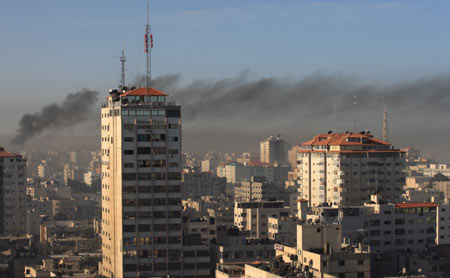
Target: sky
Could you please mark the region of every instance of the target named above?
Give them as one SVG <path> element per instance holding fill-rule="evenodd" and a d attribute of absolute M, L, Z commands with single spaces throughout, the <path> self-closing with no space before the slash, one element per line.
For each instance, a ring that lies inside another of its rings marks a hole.
<path fill-rule="evenodd" d="M 381 85 L 384 81 L 389 86 L 449 75 L 450 65 L 450 38 L 447 34 L 450 19 L 447 15 L 450 5 L 448 1 L 274 1 L 261 0 L 219 1 L 151 0 L 150 5 L 150 19 L 155 42 L 152 55 L 152 73 L 155 78 L 179 73 L 179 86 L 187 86 L 197 80 L 220 80 L 237 77 L 244 72 L 249 80 L 268 78 L 302 80 L 318 72 L 328 78 L 344 76 L 360 84 Z M 145 58 L 143 50 L 143 40 L 146 16 L 144 0 L 125 1 L 111 0 L 86 1 L 28 0 L 21 1 L 3 0 L 0 6 L 0 84 L 0 145 L 7 145 L 17 129 L 22 114 L 36 112 L 49 103 L 59 103 L 70 93 L 86 89 L 100 91 L 100 100 L 109 88 L 117 87 L 120 76 L 119 54 L 124 47 L 127 57 L 127 79 L 132 80 L 145 71 Z M 308 134 L 301 134 L 307 139 L 325 129 L 309 125 L 305 114 L 303 125 L 308 126 Z M 58 138 L 62 133 L 53 131 L 42 135 L 41 139 Z M 70 138 L 82 128 L 63 131 Z M 449 114 L 438 114 L 439 121 L 446 122 Z M 256 144 L 264 134 L 256 134 L 254 139 Z M 241 130 L 234 130 L 233 137 L 239 136 Z M 277 128 L 278 121 L 273 121 L 274 133 Z M 238 142 L 231 139 L 229 149 Z M 295 132 L 289 138 L 296 143 Z M 79 141 L 90 141 L 81 135 Z M 91 129 L 95 124 L 86 124 Z M 389 132 L 395 137 L 395 130 Z M 448 124 L 441 128 L 448 129 Z"/>

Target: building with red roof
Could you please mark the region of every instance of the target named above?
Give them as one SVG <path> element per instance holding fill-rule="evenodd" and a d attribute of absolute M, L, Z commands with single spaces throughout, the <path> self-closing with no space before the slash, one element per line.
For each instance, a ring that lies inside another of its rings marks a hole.
<path fill-rule="evenodd" d="M 301 144 L 297 154 L 297 170 L 302 190 L 302 198 L 309 201 L 310 206 L 317 206 L 323 203 L 328 203 L 344 205 L 360 205 L 369 199 L 371 194 L 380 194 L 384 200 L 395 201 L 401 198 L 402 190 L 405 180 L 403 169 L 405 161 L 405 152 L 394 148 L 390 143 L 376 138 L 368 132 L 353 133 L 347 132 L 345 133 L 332 133 L 315 135 L 312 139 Z"/>

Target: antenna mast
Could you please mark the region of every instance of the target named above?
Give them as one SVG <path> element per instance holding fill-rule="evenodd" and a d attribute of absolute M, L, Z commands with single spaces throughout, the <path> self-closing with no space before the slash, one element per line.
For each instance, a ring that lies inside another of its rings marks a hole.
<path fill-rule="evenodd" d="M 334 96 L 333 109 L 333 117 L 334 125 L 334 129 L 333 129 L 335 133 L 337 133 L 336 116 L 336 112 L 337 114 L 336 109 L 336 81 L 337 81 L 335 78 L 334 83 L 334 91 L 333 98 Z"/>
<path fill-rule="evenodd" d="M 149 22 L 149 0 L 147 0 L 147 17 L 145 33 L 145 43 L 146 63 L 146 94 L 148 99 L 148 96 L 149 88 L 151 88 L 151 50 L 153 47 L 153 37 L 151 33 L 151 28 Z"/>
<path fill-rule="evenodd" d="M 387 106 L 385 88 L 385 84 L 383 84 L 382 96 L 384 104 L 383 121 L 383 141 L 388 142 L 389 142 L 389 138 L 388 123 L 388 117 Z"/>
<path fill-rule="evenodd" d="M 121 67 L 121 73 L 120 86 L 118 87 L 123 88 L 125 87 L 125 66 L 126 58 L 125 54 L 124 49 L 122 49 L 122 53 L 120 57 Z"/>
<path fill-rule="evenodd" d="M 355 107 L 354 108 L 354 113 L 353 111 L 354 115 L 353 115 L 354 117 L 354 131 L 356 131 L 357 127 L 357 114 L 356 116 L 357 112 L 356 114 L 357 108 L 357 95 L 354 96 L 354 101 L 353 103 Z"/>

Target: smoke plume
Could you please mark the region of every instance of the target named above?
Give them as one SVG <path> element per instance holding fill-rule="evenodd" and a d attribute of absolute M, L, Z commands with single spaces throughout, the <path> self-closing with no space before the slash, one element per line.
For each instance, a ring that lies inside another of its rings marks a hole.
<path fill-rule="evenodd" d="M 48 105 L 42 108 L 41 111 L 33 114 L 24 114 L 21 118 L 19 124 L 19 128 L 11 144 L 18 146 L 22 146 L 31 139 L 49 129 L 64 129 L 85 121 L 90 118 L 93 108 L 97 104 L 98 92 L 85 89 L 82 90 L 75 93 L 69 93 L 60 104 L 54 103 Z"/>
<path fill-rule="evenodd" d="M 364 83 L 360 78 L 349 76 L 338 76 L 319 72 L 315 72 L 303 78 L 252 78 L 248 72 L 243 72 L 235 77 L 218 80 L 196 80 L 180 86 L 181 75 L 168 75 L 154 79 L 153 86 L 170 94 L 175 99 L 181 101 L 183 114 L 184 132 L 184 145 L 194 148 L 208 148 L 215 149 L 228 145 L 231 149 L 239 147 L 257 146 L 257 141 L 273 133 L 281 133 L 295 145 L 319 133 L 334 129 L 333 122 L 333 93 L 336 87 L 336 108 L 337 128 L 338 132 L 369 130 L 381 139 L 384 106 L 383 93 L 383 84 Z M 438 76 L 393 84 L 387 84 L 385 91 L 388 114 L 388 124 L 391 141 L 397 146 L 412 145 L 422 148 L 424 152 L 443 157 L 442 149 L 446 148 L 446 140 L 450 135 L 449 109 L 450 105 L 450 77 L 447 73 Z"/>

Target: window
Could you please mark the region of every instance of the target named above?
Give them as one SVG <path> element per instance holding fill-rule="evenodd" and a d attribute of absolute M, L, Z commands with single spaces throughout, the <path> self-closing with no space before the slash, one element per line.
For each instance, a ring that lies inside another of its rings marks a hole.
<path fill-rule="evenodd" d="M 153 147 L 152 150 L 152 154 L 165 154 L 166 152 L 166 148 L 164 147 Z"/>
<path fill-rule="evenodd" d="M 357 278 L 364 278 L 365 276 L 364 277 L 364 272 L 358 272 L 357 274 Z"/>
<path fill-rule="evenodd" d="M 136 226 L 134 225 L 123 225 L 123 232 L 135 232 L 135 230 Z"/>
<path fill-rule="evenodd" d="M 395 219 L 395 223 L 396 225 L 400 225 L 405 224 L 405 219 Z"/>
<path fill-rule="evenodd" d="M 152 116 L 164 116 L 165 114 L 165 110 L 161 109 L 153 109 L 151 112 Z"/>
<path fill-rule="evenodd" d="M 165 142 L 166 139 L 165 134 L 153 134 L 152 138 L 152 142 Z"/>
<path fill-rule="evenodd" d="M 140 129 L 149 129 L 151 128 L 150 121 L 137 121 L 137 128 Z"/>
<path fill-rule="evenodd" d="M 124 168 L 134 168 L 134 163 L 124 163 Z"/>
<path fill-rule="evenodd" d="M 124 155 L 133 155 L 134 154 L 134 150 L 124 150 Z"/>
<path fill-rule="evenodd" d="M 339 266 L 345 266 L 345 261 L 343 260 L 339 260 L 338 263 Z"/>
<path fill-rule="evenodd" d="M 136 173 L 123 173 L 122 176 L 123 181 L 131 181 L 136 180 Z"/>
<path fill-rule="evenodd" d="M 345 278 L 345 276 L 346 278 L 345 273 L 339 273 L 338 276 L 338 278 Z"/>
<path fill-rule="evenodd" d="M 369 224 L 371 225 L 369 226 L 379 226 L 380 224 L 380 220 L 370 220 Z"/>
<path fill-rule="evenodd" d="M 134 142 L 134 137 L 124 137 L 124 142 Z"/>
<path fill-rule="evenodd" d="M 178 124 L 168 124 L 168 128 L 171 129 L 177 129 L 178 128 Z"/>
<path fill-rule="evenodd" d="M 169 142 L 178 142 L 178 137 L 169 137 Z"/>
<path fill-rule="evenodd" d="M 364 260 L 357 260 L 357 264 L 360 265 L 364 265 Z"/>
<path fill-rule="evenodd" d="M 384 221 L 385 226 L 386 225 L 390 225 L 391 223 L 391 221 Z"/>
<path fill-rule="evenodd" d="M 180 110 L 167 110 L 166 113 L 167 113 L 167 117 L 180 117 Z"/>
<path fill-rule="evenodd" d="M 327 261 L 323 261 L 322 263 L 323 267 L 327 267 L 328 262 Z"/>
<path fill-rule="evenodd" d="M 405 229 L 395 229 L 395 235 L 404 235 L 405 233 Z"/>
<path fill-rule="evenodd" d="M 137 150 L 137 154 L 150 154 L 151 152 L 151 148 L 149 147 L 138 147 Z"/>
<path fill-rule="evenodd" d="M 140 142 L 149 142 L 151 139 L 151 135 L 149 134 L 137 134 L 137 141 Z"/>
<path fill-rule="evenodd" d="M 380 230 L 371 230 L 370 232 L 370 236 L 379 236 L 380 234 Z"/>

